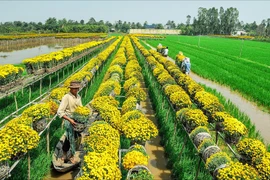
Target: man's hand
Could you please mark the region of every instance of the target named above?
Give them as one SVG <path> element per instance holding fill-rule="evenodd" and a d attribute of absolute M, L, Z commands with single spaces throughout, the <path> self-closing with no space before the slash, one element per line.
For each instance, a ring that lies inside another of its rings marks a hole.
<path fill-rule="evenodd" d="M 70 119 L 69 122 L 74 126 L 77 124 L 73 119 Z"/>

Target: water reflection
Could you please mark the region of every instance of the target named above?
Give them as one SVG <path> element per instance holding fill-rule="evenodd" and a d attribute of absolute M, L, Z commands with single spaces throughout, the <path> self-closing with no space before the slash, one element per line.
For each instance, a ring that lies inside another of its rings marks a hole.
<path fill-rule="evenodd" d="M 15 51 L 11 52 L 0 52 L 0 64 L 4 65 L 5 64 L 17 64 L 21 63 L 24 59 L 33 57 L 38 55 L 45 54 L 52 52 L 58 51 L 64 48 L 61 46 L 57 44 L 52 44 L 54 45 L 43 45 L 31 48 L 20 50 Z"/>

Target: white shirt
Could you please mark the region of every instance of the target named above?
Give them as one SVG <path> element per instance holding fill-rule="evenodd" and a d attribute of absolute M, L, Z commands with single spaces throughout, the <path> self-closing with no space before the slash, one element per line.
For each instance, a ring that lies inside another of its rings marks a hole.
<path fill-rule="evenodd" d="M 165 49 L 164 51 L 164 55 L 168 55 L 168 49 Z"/>

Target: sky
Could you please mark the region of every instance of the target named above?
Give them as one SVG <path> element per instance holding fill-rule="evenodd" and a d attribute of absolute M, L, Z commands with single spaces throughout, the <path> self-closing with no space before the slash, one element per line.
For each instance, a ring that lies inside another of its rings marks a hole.
<path fill-rule="evenodd" d="M 97 1 L 89 0 L 79 1 L 71 0 L 67 1 L 39 0 L 25 1 L 21 0 L 13 1 L 8 1 L 0 0 L 0 22 L 15 21 L 36 22 L 40 22 L 44 23 L 49 17 L 54 17 L 58 19 L 62 19 L 64 18 L 78 21 L 83 20 L 87 22 L 92 16 L 96 21 L 103 20 L 104 22 L 109 21 L 112 23 L 119 20 L 130 22 L 139 22 L 143 24 L 146 20 L 148 24 L 157 23 L 166 24 L 168 20 L 173 20 L 176 24 L 181 23 L 186 23 L 187 15 L 191 15 L 191 22 L 193 22 L 193 18 L 197 16 L 198 8 L 203 7 L 208 9 L 214 7 L 219 9 L 221 6 L 225 9 L 232 7 L 238 8 L 239 14 L 239 20 L 248 23 L 255 21 L 259 24 L 264 19 L 270 18 L 270 13 L 269 9 L 270 5 L 270 0 L 266 1 L 235 1 L 231 0 L 223 1 L 205 1 L 201 0 L 197 1 L 192 0 L 190 1 L 177 0 L 171 1 L 147 1 L 139 0 L 135 1 L 125 0 L 119 1 L 109 0 L 105 1 L 103 0 Z"/>

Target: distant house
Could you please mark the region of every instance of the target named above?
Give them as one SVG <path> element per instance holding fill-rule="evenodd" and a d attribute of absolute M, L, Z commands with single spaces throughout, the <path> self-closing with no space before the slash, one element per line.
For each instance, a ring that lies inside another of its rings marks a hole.
<path fill-rule="evenodd" d="M 110 32 L 115 32 L 115 30 L 116 29 L 112 28 L 111 27 Z"/>
<path fill-rule="evenodd" d="M 171 25 L 166 25 L 168 24 L 164 25 L 164 29 L 171 29 Z"/>
<path fill-rule="evenodd" d="M 234 32 L 233 35 L 239 36 L 246 35 L 247 35 L 247 32 L 243 30 L 238 30 Z"/>

